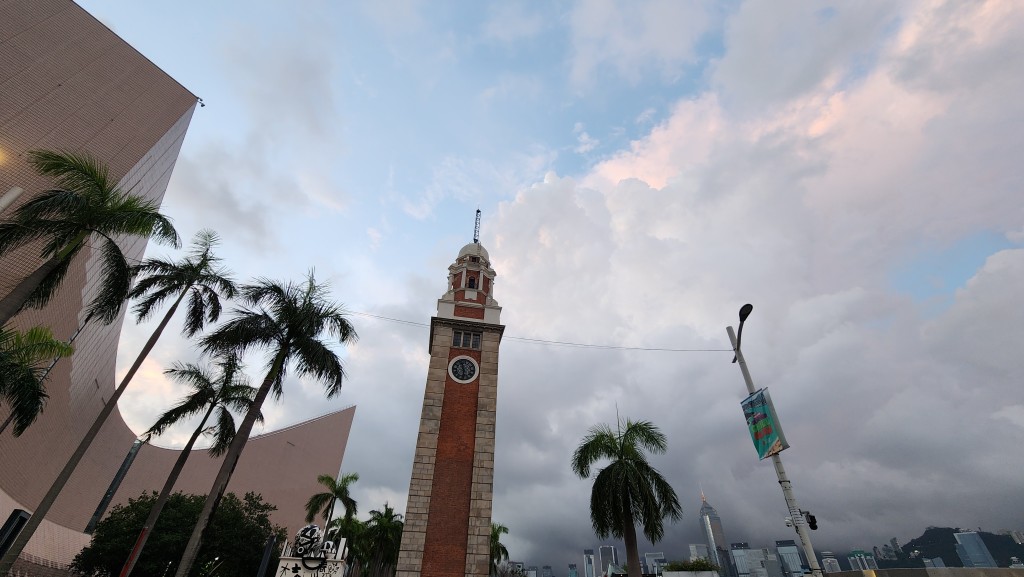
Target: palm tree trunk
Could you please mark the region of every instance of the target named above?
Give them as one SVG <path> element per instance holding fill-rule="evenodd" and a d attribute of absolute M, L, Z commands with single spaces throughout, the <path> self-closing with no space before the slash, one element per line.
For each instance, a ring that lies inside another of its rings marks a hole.
<path fill-rule="evenodd" d="M 242 422 L 237 430 L 201 512 L 175 573 L 175 577 L 188 577 L 202 543 L 203 534 L 215 509 L 224 493 L 241 453 L 245 446 L 256 420 L 277 376 L 282 368 L 289 352 L 288 346 L 284 344 L 278 352 L 264 380 Z"/>
<path fill-rule="evenodd" d="M 11 414 L 6 418 L 2 425 L 0 425 L 0 433 L 1 435 L 15 418 L 15 413 L 12 407 Z"/>
<path fill-rule="evenodd" d="M 168 311 L 111 397 L 103 407 L 79 445 L 55 480 L 10 548 L 0 560 L 0 577 L 8 575 L 14 563 L 25 547 L 46 515 L 109 416 L 117 406 L 117 402 L 131 380 L 149 353 L 155 345 L 170 319 L 188 291 L 186 288 Z"/>
<path fill-rule="evenodd" d="M 214 402 L 182 450 L 169 475 L 141 530 L 134 547 L 120 573 L 120 577 L 128 577 L 134 568 L 157 521 L 167 501 L 196 441 L 204 429 L 207 421 L 217 406 Z"/>
<path fill-rule="evenodd" d="M 20 311 L 32 293 L 46 276 L 52 272 L 61 262 L 59 258 L 55 257 L 45 262 L 29 275 L 23 279 L 13 288 L 11 292 L 0 300 L 0 326 L 4 326 L 8 322 Z"/>
<path fill-rule="evenodd" d="M 6 325 L 20 310 L 45 277 L 49 274 L 69 255 L 82 244 L 91 232 L 85 231 L 80 233 L 65 247 L 59 253 L 42 264 L 27 277 L 21 280 L 8 295 L 0 299 L 0 327 Z"/>
<path fill-rule="evenodd" d="M 627 498 L 627 509 L 625 512 L 625 525 L 623 535 L 627 558 L 627 573 L 628 577 L 642 577 L 642 572 L 639 558 L 635 525 L 632 513 L 628 508 L 629 501 Z"/>

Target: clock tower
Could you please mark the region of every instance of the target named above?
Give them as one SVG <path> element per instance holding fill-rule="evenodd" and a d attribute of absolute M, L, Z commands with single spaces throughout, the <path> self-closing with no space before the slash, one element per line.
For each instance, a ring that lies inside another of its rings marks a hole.
<path fill-rule="evenodd" d="M 497 377 L 499 345 L 504 328 L 499 319 L 501 308 L 492 297 L 495 277 L 487 251 L 475 240 L 460 250 L 455 261 L 448 269 L 447 291 L 438 301 L 437 315 L 431 319 L 429 343 L 430 358 L 396 577 L 487 577 L 489 573 Z"/>

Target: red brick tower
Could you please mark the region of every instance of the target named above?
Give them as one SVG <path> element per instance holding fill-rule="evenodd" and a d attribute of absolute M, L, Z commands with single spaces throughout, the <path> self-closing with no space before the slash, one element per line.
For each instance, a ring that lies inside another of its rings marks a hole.
<path fill-rule="evenodd" d="M 431 354 L 396 577 L 486 577 L 489 573 L 489 547 L 493 476 L 495 415 L 499 342 L 504 329 L 499 320 L 501 308 L 492 297 L 495 272 L 490 266 L 488 253 L 477 241 L 462 247 L 455 262 L 449 267 L 448 290 L 438 302 L 438 313 L 431 320 L 429 349 Z"/>

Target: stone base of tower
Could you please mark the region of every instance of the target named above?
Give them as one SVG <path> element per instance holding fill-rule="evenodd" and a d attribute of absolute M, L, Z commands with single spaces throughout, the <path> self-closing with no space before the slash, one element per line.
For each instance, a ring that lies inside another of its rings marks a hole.
<path fill-rule="evenodd" d="M 431 323 L 431 355 L 411 480 L 401 547 L 397 568 L 397 577 L 483 577 L 489 576 L 491 511 L 493 486 L 494 440 L 497 388 L 497 359 L 499 342 L 504 326 L 435 317 Z M 458 383 L 449 376 L 449 363 L 458 356 L 471 356 L 479 362 L 479 377 L 472 383 Z M 482 337 L 479 351 L 452 348 L 453 330 L 480 332 Z"/>

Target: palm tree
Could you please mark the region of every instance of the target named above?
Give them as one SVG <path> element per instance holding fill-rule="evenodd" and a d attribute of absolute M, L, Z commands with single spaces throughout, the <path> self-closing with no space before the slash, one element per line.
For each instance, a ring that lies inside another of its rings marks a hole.
<path fill-rule="evenodd" d="M 53 178 L 57 188 L 43 192 L 19 207 L 10 219 L 0 224 L 0 255 L 37 241 L 43 241 L 41 256 L 48 259 L 0 300 L 0 326 L 4 325 L 24 307 L 43 307 L 55 293 L 75 257 L 93 240 L 97 241 L 103 264 L 100 287 L 87 312 L 108 325 L 117 318 L 131 288 L 131 271 L 126 259 L 114 239 L 124 235 L 150 237 L 178 246 L 178 236 L 170 221 L 158 211 L 157 203 L 122 190 L 110 178 L 106 167 L 87 154 L 37 150 L 29 152 L 28 160 L 39 174 Z"/>
<path fill-rule="evenodd" d="M 509 528 L 501 524 L 497 524 L 492 522 L 490 536 L 490 573 L 492 576 L 497 575 L 501 563 L 508 560 L 509 556 L 508 550 L 500 541 L 501 535 L 509 533 Z"/>
<path fill-rule="evenodd" d="M 312 495 L 305 506 L 307 515 L 305 519 L 306 523 L 312 523 L 317 515 L 322 514 L 325 522 L 325 527 L 330 524 L 333 517 L 333 512 L 336 501 L 340 500 L 345 508 L 345 518 L 351 519 L 357 512 L 357 502 L 350 496 L 350 487 L 360 479 L 358 473 L 349 473 L 335 479 L 329 475 L 318 475 L 317 482 L 328 490 Z"/>
<path fill-rule="evenodd" d="M 404 525 L 401 514 L 397 514 L 391 506 L 386 502 L 382 510 L 371 510 L 369 516 L 363 536 L 366 550 L 374 551 L 373 558 L 368 561 L 363 571 L 372 575 L 393 575 L 400 551 L 401 541 Z"/>
<path fill-rule="evenodd" d="M 312 271 L 304 284 L 287 283 L 283 285 L 268 279 L 259 279 L 256 283 L 242 287 L 239 292 L 242 306 L 234 311 L 234 317 L 202 340 L 202 347 L 208 353 L 232 351 L 242 354 L 251 349 L 267 348 L 272 355 L 266 374 L 251 407 L 244 417 L 231 444 L 205 503 L 176 572 L 176 577 L 187 577 L 196 558 L 210 515 L 224 492 L 236 464 L 246 444 L 259 411 L 271 390 L 278 399 L 283 392 L 283 382 L 292 363 L 298 376 L 311 377 L 324 383 L 328 399 L 340 393 L 344 372 L 343 365 L 335 352 L 321 338 L 331 336 L 343 343 L 352 343 L 357 338 L 355 330 L 340 307 L 328 300 L 326 286 L 317 284 Z"/>
<path fill-rule="evenodd" d="M 15 437 L 20 436 L 42 411 L 48 396 L 43 385 L 47 371 L 38 365 L 42 362 L 65 357 L 71 355 L 73 351 L 71 346 L 54 338 L 49 328 L 41 327 L 33 327 L 24 333 L 14 330 L 6 330 L 0 327 L 0 399 L 10 405 L 10 414 L 0 427 L 0 433 L 4 432 L 10 423 L 14 422 L 13 433 Z"/>
<path fill-rule="evenodd" d="M 202 414 L 201 421 L 180 453 L 154 505 L 120 574 L 123 577 L 130 575 L 164 506 L 167 501 L 195 443 L 201 434 L 208 433 L 212 434 L 214 441 L 209 450 L 210 457 L 218 457 L 225 452 L 235 434 L 235 424 L 231 410 L 243 412 L 248 410 L 257 390 L 247 384 L 247 380 L 241 373 L 241 365 L 237 357 L 229 355 L 218 362 L 219 374 L 215 375 L 193 364 L 178 364 L 164 372 L 176 380 L 190 385 L 191 393 L 159 418 L 145 434 L 159 436 L 172 426 L 186 419 Z M 216 423 L 210 427 L 205 426 L 216 410 Z M 262 423 L 263 415 L 257 415 L 257 420 Z"/>
<path fill-rule="evenodd" d="M 222 309 L 219 299 L 218 290 L 228 297 L 234 294 L 235 286 L 218 264 L 220 259 L 211 254 L 217 235 L 203 230 L 197 236 L 192 250 L 181 262 L 175 263 L 153 259 L 145 261 L 130 273 L 140 276 L 138 286 L 130 293 L 133 297 L 142 299 L 134 309 L 140 322 L 149 316 L 162 301 L 174 294 L 178 295 L 174 303 L 164 316 L 111 396 L 94 420 L 91 426 L 14 543 L 0 561 L 0 577 L 8 571 L 46 514 L 107 419 L 116 407 L 119 399 L 158 340 L 180 303 L 189 295 L 189 313 L 182 332 L 187 336 L 194 336 L 206 321 L 214 322 L 218 319 Z"/>
<path fill-rule="evenodd" d="M 647 462 L 643 450 L 660 455 L 666 451 L 667 439 L 656 426 L 647 421 L 634 422 L 626 419 L 624 429 L 620 423 L 616 432 L 606 425 L 592 427 L 572 456 L 571 465 L 574 472 L 583 479 L 589 478 L 593 464 L 606 459 L 611 461 L 606 467 L 599 469 L 593 485 L 590 508 L 593 527 L 599 537 L 606 538 L 610 535 L 624 540 L 627 556 L 627 570 L 629 577 L 640 577 L 641 573 L 635 527 L 636 523 L 642 524 L 644 535 L 654 544 L 663 536 L 663 519 L 667 517 L 677 521 L 681 516 L 682 510 L 674 491 L 661 474 Z"/>

